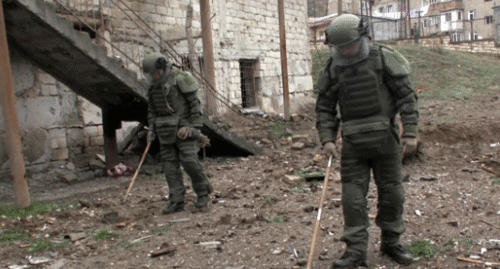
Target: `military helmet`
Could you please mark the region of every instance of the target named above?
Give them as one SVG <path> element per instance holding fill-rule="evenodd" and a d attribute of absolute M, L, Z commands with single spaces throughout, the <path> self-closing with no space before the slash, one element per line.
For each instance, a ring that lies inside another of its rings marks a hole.
<path fill-rule="evenodd" d="M 355 15 L 349 14 L 342 14 L 333 20 L 330 24 L 326 32 L 326 43 L 330 46 L 335 63 L 342 66 L 353 64 L 362 60 L 367 57 L 369 52 L 368 35 L 368 30 L 367 26 L 364 22 L 364 20 Z"/>
<path fill-rule="evenodd" d="M 165 57 L 165 56 L 158 52 L 154 52 L 145 56 L 145 57 L 142 62 L 142 66 L 144 74 L 145 73 L 152 73 L 153 71 L 166 68 L 167 61 Z"/>
<path fill-rule="evenodd" d="M 158 52 L 154 52 L 145 56 L 142 62 L 143 73 L 146 78 L 150 84 L 155 84 L 159 82 L 161 78 L 165 75 L 165 70 L 167 67 L 167 60 L 165 56 Z"/>

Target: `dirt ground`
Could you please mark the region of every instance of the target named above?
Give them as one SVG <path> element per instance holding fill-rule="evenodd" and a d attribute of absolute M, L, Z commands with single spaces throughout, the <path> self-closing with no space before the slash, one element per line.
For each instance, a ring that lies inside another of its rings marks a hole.
<path fill-rule="evenodd" d="M 327 159 L 316 156 L 320 152 L 315 127 L 314 103 L 310 103 L 299 113 L 301 121 L 278 124 L 271 117 L 247 116 L 245 121 L 224 121 L 231 127 L 262 146 L 262 154 L 246 157 L 208 157 L 204 163 L 214 188 L 208 209 L 202 213 L 194 210 L 195 195 L 189 187 L 185 211 L 165 216 L 160 213 L 167 203 L 168 190 L 162 174 L 140 174 L 126 203 L 122 199 L 131 176 L 117 179 L 102 177 L 71 184 L 31 184 L 31 200 L 67 202 L 80 202 L 76 208 L 20 219 L 0 219 L 0 231 L 17 230 L 29 234 L 31 239 L 46 238 L 55 242 L 68 241 L 65 247 L 29 254 L 26 243 L 18 242 L 0 246 L 0 268 L 210 268 L 233 269 L 264 268 L 305 268 L 317 215 L 317 209 L 323 189 L 323 182 L 309 182 L 285 176 L 326 171 Z M 427 240 L 438 248 L 437 256 L 430 259 L 420 258 L 407 268 L 496 268 L 483 262 L 500 262 L 500 238 L 500 126 L 499 94 L 458 101 L 420 100 L 421 114 L 421 147 L 418 155 L 404 162 L 406 196 L 405 217 L 407 230 L 402 239 L 403 245 L 408 246 L 413 242 Z M 344 228 L 340 200 L 339 162 L 335 160 L 327 189 L 313 268 L 327 268 L 344 252 L 344 245 L 339 239 Z M 370 268 L 403 268 L 379 253 L 380 231 L 375 224 L 377 194 L 373 181 L 368 197 L 370 218 L 372 222 L 370 229 L 369 258 Z M 96 239 L 93 235 L 102 230 L 117 233 L 114 238 L 107 240 Z M 13 202 L 12 189 L 4 188 L 0 200 L 2 204 Z M 273 130 L 276 126 L 293 135 L 293 141 L 289 138 L 279 138 Z M 304 149 L 292 149 L 292 144 L 299 140 L 304 141 Z M 36 265 L 33 259 L 44 257 L 49 261 Z M 477 263 L 459 261 L 460 257 L 474 259 Z"/>

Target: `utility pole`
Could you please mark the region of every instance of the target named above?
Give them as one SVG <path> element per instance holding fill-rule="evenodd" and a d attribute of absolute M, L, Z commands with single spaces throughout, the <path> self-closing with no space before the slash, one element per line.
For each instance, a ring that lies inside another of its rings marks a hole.
<path fill-rule="evenodd" d="M 202 39 L 204 63 L 204 72 L 205 78 L 208 84 L 205 88 L 206 106 L 209 115 L 213 115 L 216 114 L 216 102 L 215 95 L 216 91 L 213 48 L 212 35 L 211 20 L 210 13 L 211 15 L 210 6 L 210 0 L 200 0 L 200 8 L 202 35 Z"/>
<path fill-rule="evenodd" d="M 286 42 L 285 23 L 284 4 L 284 0 L 278 0 L 279 25 L 280 45 L 281 58 L 282 76 L 283 91 L 284 109 L 284 116 L 286 121 L 290 121 L 290 104 L 288 82 L 287 58 Z"/>
<path fill-rule="evenodd" d="M 375 42 L 375 32 L 373 20 L 372 14 L 372 10 L 374 2 L 374 0 L 368 0 L 369 2 L 369 20 L 372 33 L 372 37 Z"/>
<path fill-rule="evenodd" d="M 420 10 L 418 12 L 417 10 L 418 18 L 418 30 L 420 34 L 421 32 L 420 36 L 423 36 L 424 32 L 423 34 L 423 29 L 421 25 L 421 13 L 424 11 Z"/>
<path fill-rule="evenodd" d="M 412 27 L 411 20 L 410 4 L 410 0 L 407 0 L 407 13 L 406 15 L 408 19 L 408 38 L 412 37 L 410 35 Z"/>
<path fill-rule="evenodd" d="M 6 144 L 11 167 L 11 179 L 15 195 L 16 204 L 21 208 L 27 208 L 30 204 L 30 199 L 29 190 L 26 177 L 24 158 L 21 140 L 21 134 L 16 106 L 16 101 L 14 93 L 14 88 L 7 39 L 3 7 L 2 3 L 0 3 L 0 98 L 6 131 Z"/>

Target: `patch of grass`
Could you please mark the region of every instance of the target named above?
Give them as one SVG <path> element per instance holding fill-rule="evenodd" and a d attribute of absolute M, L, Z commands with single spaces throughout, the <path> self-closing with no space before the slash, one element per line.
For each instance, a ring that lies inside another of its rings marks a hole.
<path fill-rule="evenodd" d="M 45 213 L 69 208 L 76 208 L 78 203 L 66 204 L 59 204 L 52 202 L 32 202 L 29 207 L 25 209 L 21 209 L 14 206 L 0 206 L 0 217 L 5 218 L 23 218 L 29 216 L 34 216 Z"/>
<path fill-rule="evenodd" d="M 275 197 L 271 196 L 266 196 L 265 199 L 265 203 L 267 204 L 271 204 L 276 202 L 279 200 Z"/>
<path fill-rule="evenodd" d="M 420 241 L 412 242 L 410 246 L 410 251 L 414 257 L 422 257 L 427 259 L 431 259 L 434 258 L 438 251 L 438 247 L 430 242 L 425 240 Z"/>
<path fill-rule="evenodd" d="M 467 100 L 474 96 L 492 92 L 498 90 L 496 86 L 500 81 L 500 74 L 498 64 L 498 59 L 490 56 L 456 51 L 444 50 L 440 50 L 418 46 L 398 46 L 394 47 L 405 56 L 409 60 L 412 70 L 410 78 L 415 89 L 420 88 L 425 90 L 418 96 L 424 98 L 434 98 L 446 100 L 450 99 Z"/>
<path fill-rule="evenodd" d="M 272 216 L 267 219 L 267 222 L 272 223 L 282 223 L 286 221 L 285 217 L 283 216 Z"/>
<path fill-rule="evenodd" d="M 295 173 L 295 176 L 298 176 L 302 178 L 313 177 L 317 177 L 324 176 L 324 174 L 320 172 L 313 172 L 313 173 L 302 171 L 298 171 L 300 172 Z"/>
<path fill-rule="evenodd" d="M 68 244 L 69 243 L 65 242 L 55 244 L 48 240 L 43 238 L 40 238 L 31 243 L 28 249 L 28 252 L 34 253 L 32 252 L 46 251 L 51 250 L 55 248 L 63 248 L 67 246 Z"/>
<path fill-rule="evenodd" d="M 462 238 L 458 240 L 459 244 L 464 247 L 468 252 L 471 249 L 473 244 L 478 242 L 479 241 L 478 239 L 470 238 Z"/>
<path fill-rule="evenodd" d="M 95 238 L 93 239 L 101 240 L 103 241 L 112 239 L 118 237 L 119 235 L 118 233 L 112 232 L 105 230 L 99 230 L 93 237 Z"/>
<path fill-rule="evenodd" d="M 26 234 L 22 232 L 16 231 L 5 231 L 1 233 L 0 234 L 0 246 L 3 245 L 8 245 L 13 242 L 16 241 L 25 241 L 29 240 L 29 236 Z"/>
<path fill-rule="evenodd" d="M 308 185 L 306 183 L 302 183 L 298 185 L 291 188 L 290 191 L 291 193 L 295 194 L 305 192 L 307 189 L 308 191 Z"/>
<path fill-rule="evenodd" d="M 29 236 L 26 234 L 22 232 L 16 231 L 5 231 L 0 234 L 0 241 L 4 242 L 8 242 L 20 240 L 25 240 L 29 239 Z"/>
<path fill-rule="evenodd" d="M 498 58 L 486 55 L 432 48 L 410 45 L 392 46 L 408 59 L 411 67 L 410 80 L 414 88 L 422 92 L 418 94 L 421 99 L 432 98 L 447 100 L 468 100 L 473 97 L 500 91 L 500 68 L 498 64 Z M 313 63 L 312 72 L 314 85 L 314 89 L 316 89 L 317 80 L 327 61 L 330 56 L 330 52 L 327 48 L 323 50 L 311 50 Z"/>
<path fill-rule="evenodd" d="M 496 185 L 500 185 L 500 178 L 497 178 L 493 180 L 492 183 L 492 184 Z"/>
<path fill-rule="evenodd" d="M 141 241 L 137 242 L 131 242 L 127 240 L 125 240 L 121 242 L 117 245 L 120 247 L 127 249 L 142 246 L 140 245 L 144 245 L 145 242 Z"/>
<path fill-rule="evenodd" d="M 287 122 L 279 121 L 274 121 L 269 127 L 270 131 L 271 131 L 279 138 L 285 137 L 292 136 L 292 134 L 287 132 L 286 128 L 287 129 L 289 125 Z"/>

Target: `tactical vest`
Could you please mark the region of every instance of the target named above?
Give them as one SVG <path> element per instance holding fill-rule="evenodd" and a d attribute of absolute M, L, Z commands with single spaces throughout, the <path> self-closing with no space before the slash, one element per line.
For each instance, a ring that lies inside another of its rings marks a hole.
<path fill-rule="evenodd" d="M 367 149 L 379 147 L 384 144 L 389 133 L 390 126 L 397 112 L 395 101 L 391 96 L 383 80 L 383 65 L 380 50 L 376 47 L 372 47 L 368 57 L 359 63 L 345 68 L 336 68 L 339 86 L 339 100 L 340 112 L 343 123 L 343 135 L 345 140 L 355 146 Z"/>
<path fill-rule="evenodd" d="M 189 125 L 188 119 L 190 115 L 189 106 L 185 97 L 184 97 L 175 83 L 175 75 L 171 75 L 165 84 L 156 86 L 150 90 L 149 94 L 150 102 L 152 102 L 152 107 L 156 114 L 155 124 L 157 133 L 162 144 L 170 144 L 175 142 L 177 130 L 179 126 L 185 126 Z"/>

